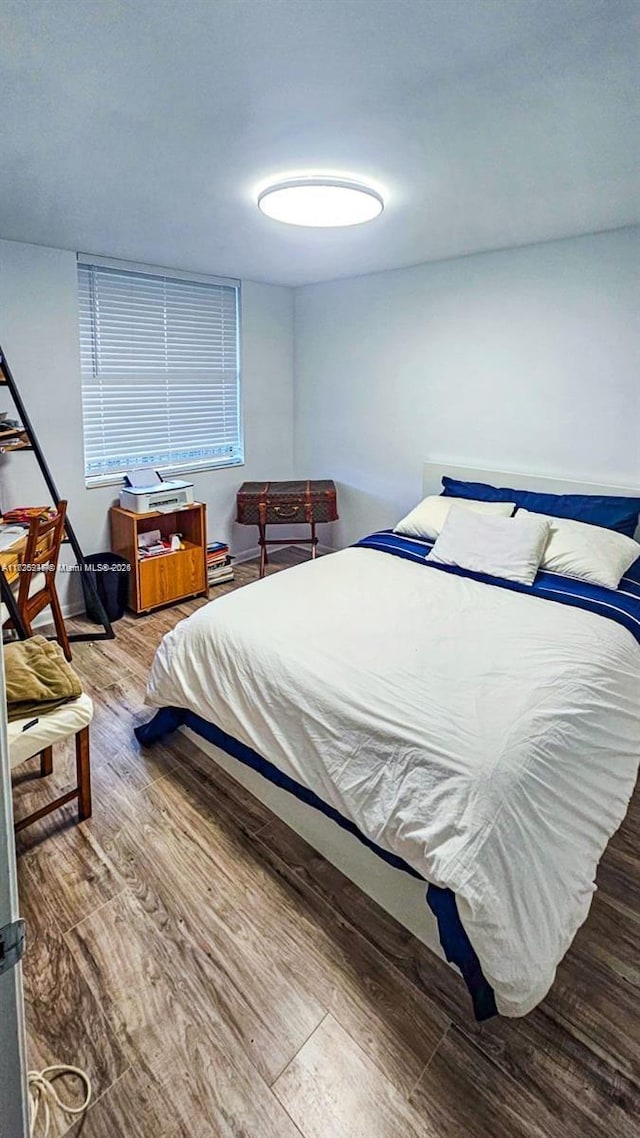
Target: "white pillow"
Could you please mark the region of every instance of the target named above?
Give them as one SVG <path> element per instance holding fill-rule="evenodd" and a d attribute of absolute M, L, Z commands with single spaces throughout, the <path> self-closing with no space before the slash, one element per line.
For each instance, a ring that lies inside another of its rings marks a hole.
<path fill-rule="evenodd" d="M 451 510 L 433 549 L 427 556 L 427 560 L 530 585 L 534 581 L 548 537 L 551 519 L 540 515 L 525 515 L 521 510 L 512 518 L 485 516 L 462 510 Z"/>
<path fill-rule="evenodd" d="M 435 539 L 439 534 L 452 507 L 458 508 L 481 514 L 510 517 L 516 508 L 515 503 L 489 502 L 436 495 L 425 498 L 396 525 L 394 532 L 413 537 Z"/>
<path fill-rule="evenodd" d="M 624 534 L 592 524 L 562 518 L 548 517 L 550 525 L 549 538 L 540 567 L 560 574 L 612 589 L 617 589 L 621 579 L 640 554 L 640 544 Z M 530 518 L 547 517 L 524 509 L 517 512 L 516 517 L 526 515 Z"/>

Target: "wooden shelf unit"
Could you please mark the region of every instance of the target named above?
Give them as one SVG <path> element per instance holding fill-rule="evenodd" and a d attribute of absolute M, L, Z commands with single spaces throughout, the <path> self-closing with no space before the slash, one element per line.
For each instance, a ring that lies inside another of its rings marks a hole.
<path fill-rule="evenodd" d="M 129 606 L 135 613 L 142 613 L 192 597 L 208 595 L 206 560 L 206 505 L 194 503 L 170 513 L 158 512 L 136 513 L 117 507 L 111 507 L 110 514 L 112 551 L 126 558 L 131 563 Z M 159 529 L 162 537 L 167 539 L 172 532 L 181 534 L 185 549 L 140 559 L 138 555 L 138 535 Z"/>

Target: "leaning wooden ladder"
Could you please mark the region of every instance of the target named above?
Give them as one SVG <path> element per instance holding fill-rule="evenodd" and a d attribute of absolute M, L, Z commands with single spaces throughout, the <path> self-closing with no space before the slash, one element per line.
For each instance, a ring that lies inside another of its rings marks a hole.
<path fill-rule="evenodd" d="M 28 451 L 34 453 L 41 472 L 54 504 L 61 500 L 59 493 L 5 355 L 0 345 L 0 387 L 6 387 L 13 401 L 22 427 L 4 430 L 0 429 L 0 446 L 6 454 L 18 451 Z M 87 598 L 103 629 L 101 633 L 70 633 L 69 640 L 74 642 L 101 639 L 113 639 L 115 635 L 107 614 L 97 591 L 94 574 L 86 568 L 84 555 L 67 514 L 65 525 L 65 544 L 71 545 L 77 564 L 86 604 Z M 13 592 L 1 570 L 0 573 L 0 593 L 19 637 L 24 639 L 27 635 Z"/>

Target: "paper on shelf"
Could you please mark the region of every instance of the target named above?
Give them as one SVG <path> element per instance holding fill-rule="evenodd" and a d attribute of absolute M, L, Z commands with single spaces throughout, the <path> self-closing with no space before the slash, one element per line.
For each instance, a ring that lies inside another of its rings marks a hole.
<path fill-rule="evenodd" d="M 162 541 L 161 532 L 158 528 L 147 532 L 138 533 L 138 548 L 142 549 L 146 549 L 158 544 Z"/>
<path fill-rule="evenodd" d="M 146 488 L 161 485 L 163 480 L 156 470 L 145 468 L 139 468 L 127 472 L 125 476 L 125 484 L 132 488 Z"/>

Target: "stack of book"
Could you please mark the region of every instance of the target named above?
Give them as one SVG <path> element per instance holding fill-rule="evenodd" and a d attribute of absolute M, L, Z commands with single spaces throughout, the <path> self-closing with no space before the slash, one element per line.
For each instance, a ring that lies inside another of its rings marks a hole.
<path fill-rule="evenodd" d="M 207 571 L 208 585 L 211 586 L 232 581 L 234 577 L 234 572 L 231 563 L 232 559 L 227 544 L 215 540 L 207 545 Z"/>
<path fill-rule="evenodd" d="M 9 412 L 0 412 L 0 452 L 12 449 L 18 449 L 29 445 L 30 441 L 25 430 L 19 421 L 9 417 Z"/>
<path fill-rule="evenodd" d="M 163 537 L 159 529 L 138 534 L 138 558 L 141 560 L 173 552 L 171 541 Z"/>

